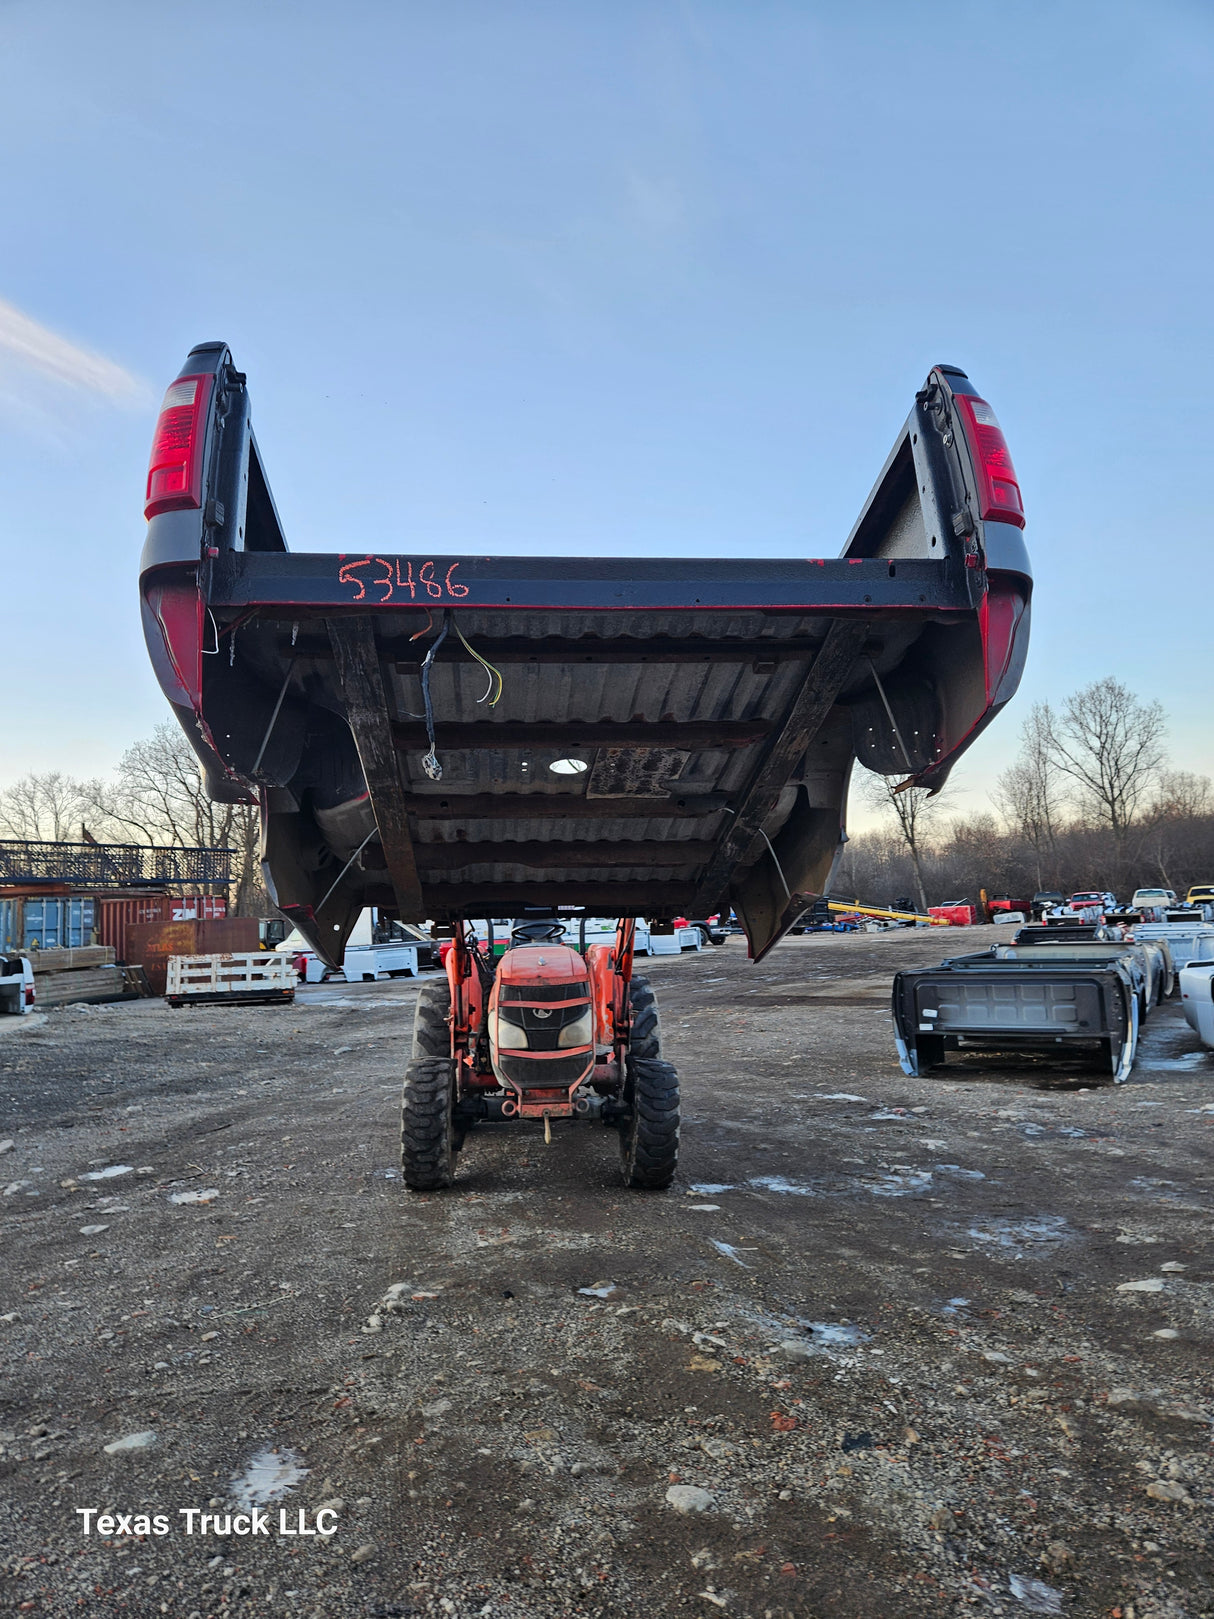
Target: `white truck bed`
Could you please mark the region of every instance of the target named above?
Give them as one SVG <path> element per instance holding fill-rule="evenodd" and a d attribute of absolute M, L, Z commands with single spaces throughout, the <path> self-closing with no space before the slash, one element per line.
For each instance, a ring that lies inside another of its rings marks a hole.
<path fill-rule="evenodd" d="M 297 981 L 290 957 L 284 954 L 257 951 L 168 957 L 165 1000 L 171 1005 L 272 1002 L 293 1002 Z"/>
<path fill-rule="evenodd" d="M 1214 1049 L 1214 961 L 1192 964 L 1181 970 L 1179 977 L 1182 1006 L 1186 1020 L 1206 1046 Z"/>
<path fill-rule="evenodd" d="M 33 1010 L 35 994 L 34 989 L 34 976 L 31 964 L 27 956 L 0 956 L 0 1015 L 22 1015 Z"/>
<path fill-rule="evenodd" d="M 1132 930 L 1135 941 L 1161 941 L 1167 944 L 1175 967 L 1179 969 L 1198 961 L 1214 961 L 1214 927 L 1204 920 L 1135 923 Z"/>
<path fill-rule="evenodd" d="M 418 973 L 418 951 L 416 946 L 397 943 L 348 945 L 344 952 L 341 972 L 329 968 L 313 953 L 309 952 L 306 957 L 305 982 L 311 983 L 344 978 L 346 982 L 375 980 L 382 975 L 416 977 Z"/>

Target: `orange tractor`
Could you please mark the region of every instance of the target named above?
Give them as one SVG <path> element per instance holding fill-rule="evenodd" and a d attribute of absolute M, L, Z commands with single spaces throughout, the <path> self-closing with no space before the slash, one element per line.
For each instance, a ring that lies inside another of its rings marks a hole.
<path fill-rule="evenodd" d="M 417 1002 L 411 1056 L 404 1077 L 401 1136 L 402 1166 L 406 1185 L 421 1192 L 451 1186 L 456 1158 L 468 1130 L 479 1120 L 542 1120 L 549 1141 L 552 1119 L 596 1119 L 619 1130 L 621 1166 L 626 1184 L 637 1189 L 666 1189 L 676 1172 L 679 1136 L 679 1090 L 676 1069 L 660 1057 L 660 1026 L 655 996 L 646 979 L 632 977 L 635 920 L 620 920 L 614 944 L 567 945 L 565 924 L 558 920 L 525 921 L 514 927 L 507 951 L 495 963 L 491 922 L 486 951 L 463 922 L 455 924 L 453 946 L 446 956 L 446 981 L 423 984 Z"/>

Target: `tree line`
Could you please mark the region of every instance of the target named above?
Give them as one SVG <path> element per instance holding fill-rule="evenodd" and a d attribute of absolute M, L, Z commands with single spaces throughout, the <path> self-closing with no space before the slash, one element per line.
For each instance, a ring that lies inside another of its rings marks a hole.
<path fill-rule="evenodd" d="M 1112 890 L 1125 899 L 1138 886 L 1165 886 L 1181 894 L 1192 883 L 1214 881 L 1214 799 L 1209 778 L 1172 768 L 1165 745 L 1167 718 L 1159 702 L 1144 702 L 1110 675 L 1083 688 L 1056 706 L 1044 701 L 1034 705 L 1021 726 L 1019 753 L 995 783 L 990 811 L 957 817 L 947 790 L 935 796 L 885 777 L 867 777 L 861 787 L 861 798 L 882 812 L 882 826 L 853 839 L 846 847 L 834 888 L 854 896 L 913 897 L 921 906 L 1002 893 L 1025 899 L 1038 891 Z"/>
<path fill-rule="evenodd" d="M 1022 724 L 1019 753 L 997 780 L 990 810 L 958 817 L 947 790 L 937 795 L 857 769 L 853 785 L 863 801 L 881 811 L 882 825 L 847 842 L 834 885 L 834 891 L 874 904 L 910 896 L 921 906 L 1002 893 L 1025 898 L 1040 890 L 1112 889 L 1124 898 L 1137 886 L 1162 885 L 1182 893 L 1190 883 L 1214 881 L 1214 799 L 1209 778 L 1171 768 L 1165 748 L 1167 718 L 1159 702 L 1144 703 L 1111 675 L 1081 689 L 1057 705 L 1036 703 Z M 258 857 L 259 825 L 257 806 L 215 804 L 204 793 L 195 757 L 178 725 L 167 721 L 124 753 L 112 778 L 81 780 L 60 772 L 30 773 L 0 792 L 0 837 L 72 842 L 86 840 L 178 846 L 232 847 L 234 855 L 229 904 L 236 915 L 266 914 L 267 906 Z"/>
<path fill-rule="evenodd" d="M 256 805 L 212 803 L 203 789 L 197 759 L 178 725 L 165 721 L 147 738 L 125 751 L 112 777 L 82 779 L 57 771 L 28 774 L 0 792 L 0 837 L 41 841 L 118 843 L 178 847 L 225 847 L 233 849 L 232 878 L 227 898 L 232 915 L 264 915 L 268 908 L 259 861 L 259 813 Z"/>

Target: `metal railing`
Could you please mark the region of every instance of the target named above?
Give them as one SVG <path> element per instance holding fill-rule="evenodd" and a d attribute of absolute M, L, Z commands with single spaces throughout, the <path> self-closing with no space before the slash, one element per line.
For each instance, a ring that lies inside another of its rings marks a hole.
<path fill-rule="evenodd" d="M 90 843 L 63 843 L 26 840 L 0 840 L 0 884 L 43 883 L 65 883 L 84 888 L 123 888 L 171 884 L 230 884 L 234 849 L 213 847 L 184 848 Z"/>

